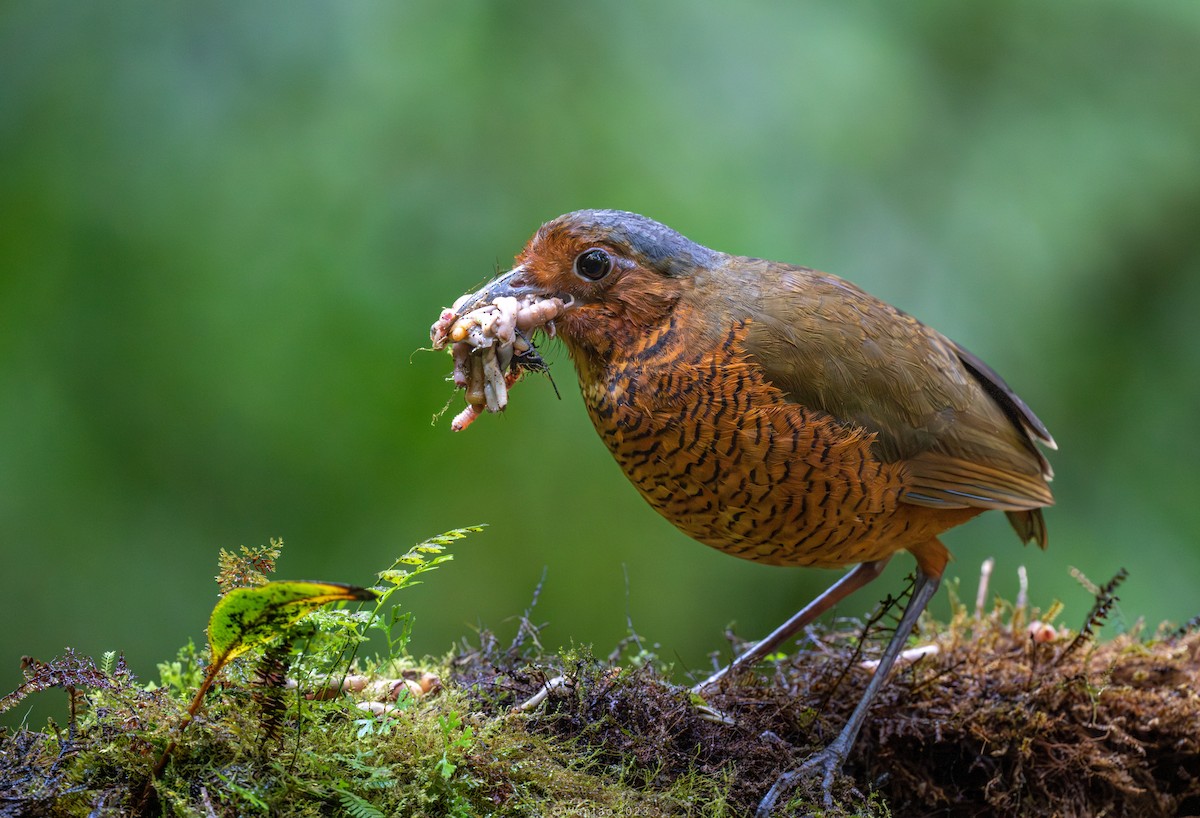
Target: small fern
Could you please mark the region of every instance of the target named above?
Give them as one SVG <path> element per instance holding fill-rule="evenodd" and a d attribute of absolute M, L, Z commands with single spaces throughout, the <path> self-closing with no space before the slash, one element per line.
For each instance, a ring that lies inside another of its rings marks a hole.
<path fill-rule="evenodd" d="M 1177 628 L 1170 634 L 1168 638 L 1173 641 L 1180 639 L 1189 634 L 1200 629 L 1200 614 L 1193 617 L 1185 623 Z"/>
<path fill-rule="evenodd" d="M 242 545 L 239 554 L 221 548 L 218 561 L 219 571 L 215 578 L 223 595 L 236 588 L 252 587 L 262 585 L 268 582 L 268 575 L 274 572 L 283 546 L 283 539 L 271 538 L 270 545 L 249 547 Z"/>
<path fill-rule="evenodd" d="M 386 570 L 377 574 L 381 582 L 372 588 L 377 594 L 375 610 L 371 616 L 368 628 L 382 631 L 387 645 L 387 658 L 393 659 L 403 654 L 411 636 L 412 618 L 410 613 L 401 611 L 398 606 L 392 606 L 387 616 L 383 615 L 384 609 L 392 595 L 400 590 L 420 583 L 422 575 L 453 559 L 453 555 L 443 553 L 451 543 L 483 530 L 484 525 L 475 525 L 451 530 L 418 543 L 401 556 Z"/>
<path fill-rule="evenodd" d="M 1063 660 L 1079 649 L 1085 644 L 1095 639 L 1097 630 L 1103 625 L 1113 607 L 1119 599 L 1115 591 L 1128 576 L 1126 568 L 1121 568 L 1104 586 L 1098 587 L 1091 583 L 1077 571 L 1073 571 L 1077 579 L 1095 595 L 1095 603 L 1085 618 L 1082 628 L 1072 641 L 1065 647 L 1054 663 L 1061 664 Z"/>
<path fill-rule="evenodd" d="M 285 692 L 287 679 L 288 659 L 291 648 L 290 639 L 280 639 L 267 647 L 258 661 L 251 681 L 252 689 L 252 698 L 259 708 L 260 746 L 264 747 L 278 742 L 282 736 L 283 724 L 287 704 Z"/>
<path fill-rule="evenodd" d="M 343 789 L 337 790 L 341 805 L 346 810 L 346 814 L 352 818 L 386 818 L 386 815 L 374 806 L 370 802 L 354 793 Z"/>

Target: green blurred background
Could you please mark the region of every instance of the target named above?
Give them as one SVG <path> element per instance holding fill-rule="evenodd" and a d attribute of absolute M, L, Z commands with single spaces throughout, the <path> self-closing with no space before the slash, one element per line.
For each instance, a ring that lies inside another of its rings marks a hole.
<path fill-rule="evenodd" d="M 1145 0 L 1029 3 L 744 3 L 729 11 L 690 3 L 7 3 L 0 10 L 0 560 L 0 692 L 19 683 L 19 656 L 121 650 L 143 678 L 189 638 L 202 640 L 218 548 L 286 539 L 280 576 L 365 583 L 415 541 L 455 526 L 487 521 L 491 528 L 453 548 L 457 559 L 404 600 L 416 614 L 415 653 L 440 653 L 481 623 L 510 638 L 544 568 L 549 572 L 536 614 L 548 648 L 583 641 L 606 653 L 632 624 L 684 668 L 704 667 L 731 620 L 745 636 L 765 633 L 837 575 L 734 561 L 677 533 L 637 497 L 590 428 L 564 351 L 548 351 L 563 401 L 543 378 L 521 385 L 508 412 L 457 435 L 430 419 L 450 397 L 447 355 L 417 352 L 440 308 L 505 265 L 539 223 L 577 207 L 615 207 L 643 212 L 716 249 L 807 264 L 846 276 L 960 341 L 1002 372 L 1049 425 L 1060 445 L 1049 551 L 1023 550 L 997 514 L 948 535 L 964 596 L 972 597 L 981 560 L 996 555 L 996 590 L 1013 594 L 1017 565 L 1028 564 L 1033 603 L 1067 602 L 1066 623 L 1078 625 L 1092 600 L 1067 574 L 1072 564 L 1099 582 L 1127 566 L 1123 620 L 1184 620 L 1199 612 L 1200 449 L 1200 3 Z M 881 581 L 842 606 L 857 615 L 900 585 L 913 562 L 902 555 Z"/>

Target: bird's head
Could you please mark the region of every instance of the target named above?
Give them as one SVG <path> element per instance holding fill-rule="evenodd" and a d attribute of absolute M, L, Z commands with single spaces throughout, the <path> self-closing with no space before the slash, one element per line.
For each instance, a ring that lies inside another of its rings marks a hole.
<path fill-rule="evenodd" d="M 668 227 L 638 214 L 611 210 L 582 210 L 558 217 L 539 228 L 516 259 L 513 267 L 458 303 L 458 312 L 465 312 L 501 296 L 557 298 L 570 305 L 555 322 L 573 357 L 607 358 L 615 348 L 627 348 L 634 336 L 644 335 L 665 322 L 681 296 L 692 288 L 697 272 L 712 269 L 723 256 L 693 242 Z"/>

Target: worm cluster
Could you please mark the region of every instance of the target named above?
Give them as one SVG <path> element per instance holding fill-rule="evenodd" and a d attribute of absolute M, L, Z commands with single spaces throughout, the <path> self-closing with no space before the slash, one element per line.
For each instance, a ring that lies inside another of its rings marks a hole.
<path fill-rule="evenodd" d="M 556 334 L 554 321 L 572 305 L 559 298 L 543 298 L 535 296 L 516 297 L 502 296 L 462 313 L 473 296 L 469 294 L 459 299 L 451 308 L 443 310 L 438 320 L 432 325 L 430 335 L 435 350 L 450 346 L 454 362 L 453 381 L 456 388 L 466 390 L 467 407 L 453 419 L 451 429 L 458 432 L 468 427 L 484 410 L 494 413 L 505 410 L 508 400 L 508 390 L 521 376 L 526 369 L 543 369 L 544 364 L 530 341 L 531 334 L 540 328 L 552 337 Z"/>

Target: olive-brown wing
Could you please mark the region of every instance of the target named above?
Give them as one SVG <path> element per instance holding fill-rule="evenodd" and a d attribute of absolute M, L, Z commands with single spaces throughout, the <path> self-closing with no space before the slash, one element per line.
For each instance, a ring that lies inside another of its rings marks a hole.
<path fill-rule="evenodd" d="M 1045 427 L 994 371 L 950 340 L 910 316 L 837 277 L 802 268 L 764 264 L 759 275 L 772 278 L 756 287 L 761 303 L 745 314 L 750 322 L 745 349 L 789 400 L 874 432 L 873 452 L 884 462 L 905 462 L 907 477 L 904 501 L 913 504 L 948 508 L 977 507 L 1022 512 L 1052 504 L 1049 466 L 1036 447 L 1035 438 L 1053 446 Z M 1019 532 L 1035 537 L 1040 522 L 1019 516 L 1013 521 Z"/>

